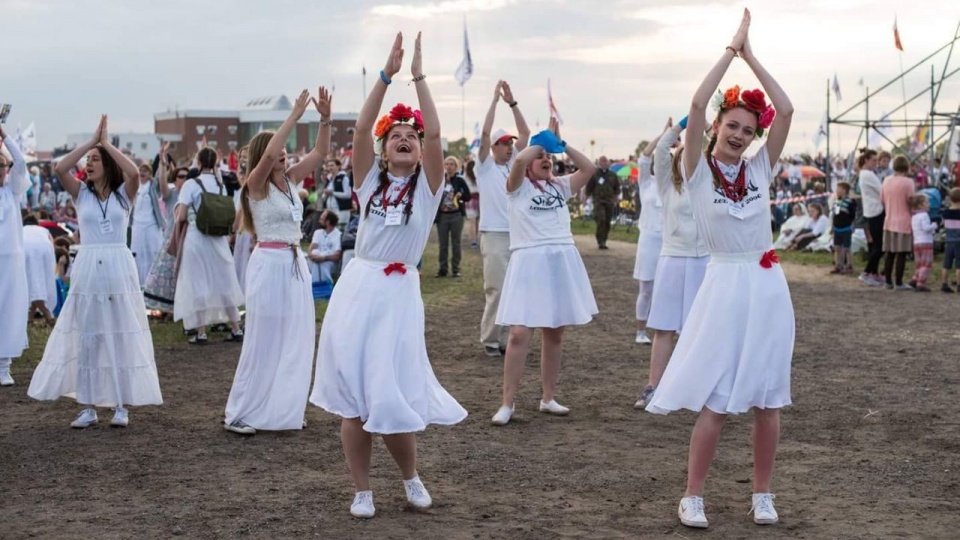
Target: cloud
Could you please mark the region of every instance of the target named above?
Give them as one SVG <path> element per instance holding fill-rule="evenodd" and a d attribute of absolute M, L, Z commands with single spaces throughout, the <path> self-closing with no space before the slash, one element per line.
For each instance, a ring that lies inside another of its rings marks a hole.
<path fill-rule="evenodd" d="M 373 16 L 384 17 L 396 17 L 420 20 L 448 14 L 460 14 L 499 10 L 517 2 L 517 0 L 445 0 L 438 2 L 427 2 L 416 4 L 412 3 L 400 4 L 388 4 L 373 7 L 370 12 Z"/>

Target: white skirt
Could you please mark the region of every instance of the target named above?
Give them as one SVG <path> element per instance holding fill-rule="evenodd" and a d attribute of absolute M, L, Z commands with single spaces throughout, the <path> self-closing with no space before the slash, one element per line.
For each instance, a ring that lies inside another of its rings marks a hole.
<path fill-rule="evenodd" d="M 164 242 L 164 235 L 160 228 L 155 225 L 133 225 L 131 232 L 131 241 L 130 250 L 133 252 L 141 287 L 145 284 L 152 265 L 158 253 L 163 246 Z"/>
<path fill-rule="evenodd" d="M 61 396 L 73 398 L 80 404 L 108 407 L 162 404 L 151 333 L 147 320 L 135 264 L 130 251 L 123 244 L 103 245 L 81 245 L 72 268 L 70 291 L 29 386 L 28 395 L 37 400 L 54 400 Z"/>
<path fill-rule="evenodd" d="M 182 320 L 185 328 L 190 329 L 213 324 L 228 322 L 230 318 L 230 313 L 243 303 L 243 294 L 238 281 L 227 237 L 215 237 L 202 234 L 194 224 L 190 224 L 184 243 L 174 300 L 174 321 Z"/>
<path fill-rule="evenodd" d="M 516 325 L 531 328 L 558 328 L 573 325 L 587 324 L 598 311 L 588 275 L 578 251 L 573 244 L 555 244 L 512 250 L 501 292 L 496 324 L 502 326 Z"/>
<path fill-rule="evenodd" d="M 420 432 L 430 424 L 453 425 L 463 420 L 468 413 L 438 382 L 428 358 L 425 341 L 424 309 L 420 289 L 420 276 L 414 267 L 406 266 L 406 275 L 395 271 L 387 276 L 384 271 L 388 263 L 353 258 L 344 270 L 334 289 L 320 331 L 314 386 L 310 398 L 311 403 L 344 418 L 361 418 L 365 432 L 381 434 Z"/>
<path fill-rule="evenodd" d="M 762 252 L 739 254 L 713 254 L 704 278 L 676 347 L 652 401 L 645 410 L 663 415 L 681 408 L 699 412 L 704 406 L 719 414 L 739 414 L 754 408 L 780 408 L 791 404 L 790 379 L 795 327 L 793 306 L 785 277 L 778 263 L 766 270 L 759 263 Z"/>
<path fill-rule="evenodd" d="M 246 232 L 240 232 L 236 237 L 234 246 L 233 257 L 236 274 L 242 291 L 246 294 L 246 273 L 253 248 L 253 236 Z"/>
<path fill-rule="evenodd" d="M 226 424 L 239 420 L 259 430 L 301 430 L 306 407 L 313 364 L 315 339 L 315 309 L 309 275 L 304 256 L 298 248 L 296 264 L 290 249 L 271 249 L 257 248 L 249 259 L 245 334 L 239 361 L 226 407 Z"/>
<path fill-rule="evenodd" d="M 653 291 L 652 304 L 647 323 L 648 328 L 658 330 L 680 332 L 683 327 L 704 277 L 710 257 L 687 257 L 661 256 L 657 268 Z"/>
<path fill-rule="evenodd" d="M 20 357 L 28 344 L 27 331 L 29 300 L 27 278 L 25 267 L 25 257 L 23 252 L 0 254 L 0 316 L 3 320 L 0 324 L 0 358 L 13 358 Z"/>
<path fill-rule="evenodd" d="M 663 240 L 662 233 L 656 232 L 644 233 L 642 230 L 638 239 L 633 278 L 640 281 L 651 281 L 655 279 Z"/>
<path fill-rule="evenodd" d="M 57 304 L 56 279 L 55 271 L 56 263 L 53 245 L 49 241 L 36 245 L 29 244 L 24 246 L 24 252 L 26 264 L 29 295 L 29 302 L 43 301 L 48 309 L 53 310 Z"/>

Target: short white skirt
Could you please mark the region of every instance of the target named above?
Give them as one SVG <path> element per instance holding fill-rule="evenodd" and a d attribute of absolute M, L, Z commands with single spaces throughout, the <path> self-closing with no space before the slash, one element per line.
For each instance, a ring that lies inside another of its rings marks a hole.
<path fill-rule="evenodd" d="M 427 355 L 424 310 L 420 289 L 420 276 L 414 266 L 405 266 L 406 274 L 395 270 L 387 276 L 385 269 L 389 263 L 353 258 L 345 268 L 333 291 L 320 331 L 314 386 L 310 396 L 311 403 L 344 418 L 360 418 L 366 432 L 381 434 L 421 432 L 430 424 L 454 425 L 466 418 L 467 412 L 438 382 Z"/>
<path fill-rule="evenodd" d="M 700 412 L 704 406 L 719 414 L 736 414 L 746 412 L 753 408 L 780 408 L 791 404 L 790 382 L 795 326 L 794 313 L 788 285 L 779 263 L 764 269 L 759 262 L 763 252 L 739 254 L 713 254 L 701 286 L 668 366 L 647 411 L 662 414 L 681 409 Z"/>
<path fill-rule="evenodd" d="M 566 326 L 587 324 L 598 311 L 588 275 L 579 253 L 574 244 L 553 244 L 512 250 L 501 292 L 496 324 L 502 326 L 520 325 L 530 328 L 558 328 Z"/>
<path fill-rule="evenodd" d="M 661 256 L 657 268 L 653 291 L 652 305 L 647 323 L 649 329 L 679 332 L 683 327 L 704 277 L 710 257 L 685 257 Z"/>
<path fill-rule="evenodd" d="M 71 271 L 71 286 L 68 296 L 46 345 L 42 360 L 35 370 L 28 392 L 29 397 L 40 400 L 54 400 L 62 396 L 75 399 L 78 403 L 103 407 L 161 405 L 162 401 L 151 335 L 134 259 L 125 244 L 101 245 L 81 245 Z"/>
<path fill-rule="evenodd" d="M 638 239 L 633 276 L 635 280 L 644 281 L 649 281 L 654 280 L 656 275 L 663 241 L 662 233 L 658 232 L 644 232 L 642 230 Z"/>

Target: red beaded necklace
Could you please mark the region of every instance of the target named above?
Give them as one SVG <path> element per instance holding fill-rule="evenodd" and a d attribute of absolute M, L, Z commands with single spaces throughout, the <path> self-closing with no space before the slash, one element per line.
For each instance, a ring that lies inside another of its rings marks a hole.
<path fill-rule="evenodd" d="M 708 164 L 714 177 L 720 182 L 720 187 L 725 197 L 734 202 L 738 202 L 744 199 L 747 194 L 747 186 L 745 176 L 745 162 L 741 160 L 740 166 L 736 180 L 732 183 L 726 181 L 725 177 L 718 167 L 714 156 L 710 156 L 708 160 Z"/>

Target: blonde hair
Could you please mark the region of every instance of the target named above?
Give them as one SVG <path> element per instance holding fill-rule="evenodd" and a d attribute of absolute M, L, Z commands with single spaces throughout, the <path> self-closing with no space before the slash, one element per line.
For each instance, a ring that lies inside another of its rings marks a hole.
<path fill-rule="evenodd" d="M 462 168 L 462 165 L 460 161 L 457 157 L 453 156 L 449 156 L 444 159 L 444 164 L 448 161 L 453 161 L 456 165 L 458 173 Z"/>
<path fill-rule="evenodd" d="M 924 206 L 929 204 L 929 200 L 926 194 L 921 193 L 919 194 L 911 195 L 908 200 L 908 203 L 911 210 L 921 210 Z"/>

